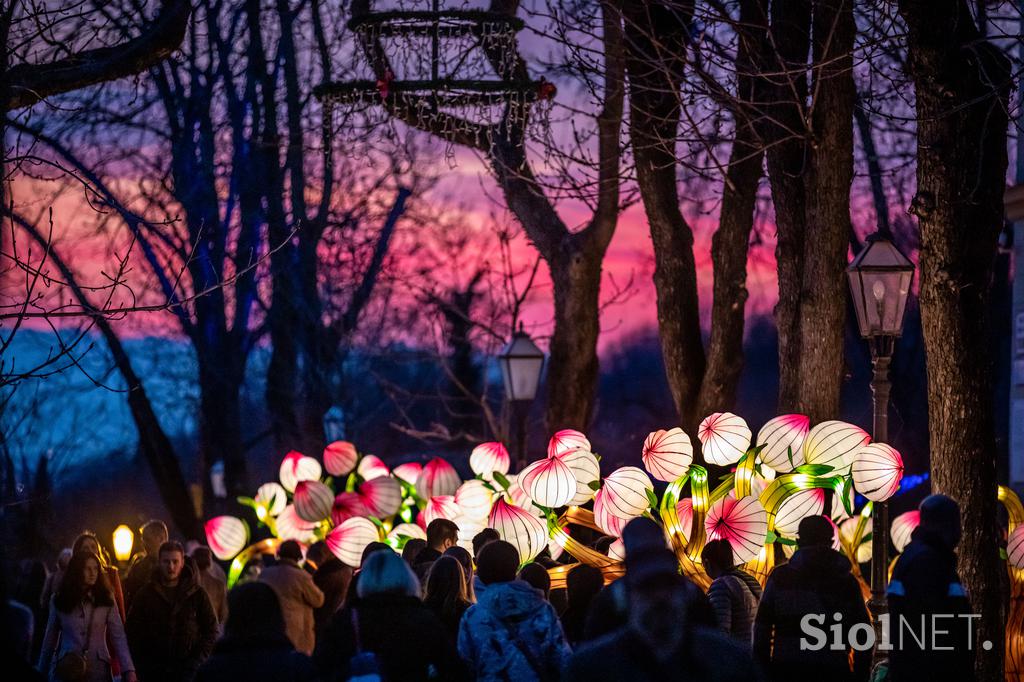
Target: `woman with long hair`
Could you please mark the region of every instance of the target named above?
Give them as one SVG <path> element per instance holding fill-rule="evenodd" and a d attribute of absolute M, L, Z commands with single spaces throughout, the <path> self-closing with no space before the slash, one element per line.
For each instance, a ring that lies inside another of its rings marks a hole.
<path fill-rule="evenodd" d="M 108 682 L 112 679 L 111 668 L 111 649 L 120 668 L 122 682 L 137 682 L 121 619 L 117 611 L 113 594 L 104 574 L 99 557 L 88 551 L 80 551 L 72 556 L 65 575 L 52 600 L 39 661 L 39 670 L 56 680 L 76 679 L 85 682 Z M 108 632 L 113 646 L 107 646 Z"/>
<path fill-rule="evenodd" d="M 465 574 L 459 561 L 452 555 L 444 555 L 433 563 L 428 574 L 424 604 L 435 612 L 453 638 L 457 639 L 461 619 L 466 610 L 471 606 L 466 594 L 466 585 Z"/>
<path fill-rule="evenodd" d="M 473 558 L 470 552 L 461 546 L 456 545 L 447 549 L 443 554 L 452 557 L 458 560 L 462 568 L 464 577 L 466 584 L 466 600 L 472 604 L 477 602 L 476 598 L 474 584 L 474 577 Z"/>
<path fill-rule="evenodd" d="M 126 618 L 126 611 L 122 588 L 117 567 L 110 562 L 109 558 L 98 537 L 92 530 L 84 530 L 78 535 L 72 546 L 72 555 L 82 552 L 88 552 L 94 554 L 99 560 L 102 572 L 105 576 L 110 587 L 122 621 Z"/>

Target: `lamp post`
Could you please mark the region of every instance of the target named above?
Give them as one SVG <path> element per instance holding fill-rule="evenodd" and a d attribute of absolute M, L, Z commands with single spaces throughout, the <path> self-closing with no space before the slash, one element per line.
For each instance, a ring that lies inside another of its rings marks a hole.
<path fill-rule="evenodd" d="M 120 524 L 114 531 L 112 535 L 112 541 L 116 560 L 123 565 L 127 563 L 131 558 L 134 541 L 134 534 L 130 527 L 124 524 Z"/>
<path fill-rule="evenodd" d="M 517 471 L 521 470 L 526 464 L 526 423 L 530 405 L 535 398 L 540 383 L 545 357 L 544 353 L 523 330 L 521 326 L 498 356 L 506 397 L 509 403 L 511 416 L 515 426 L 516 438 L 515 448 Z"/>
<path fill-rule="evenodd" d="M 906 305 L 915 267 L 893 242 L 891 233 L 884 228 L 867 238 L 864 247 L 848 267 L 847 273 L 860 333 L 869 342 L 873 371 L 871 386 L 873 401 L 873 441 L 887 442 L 890 385 L 889 371 L 896 340 L 902 333 Z M 887 502 L 874 502 L 872 537 L 871 595 L 869 605 L 875 625 L 876 643 L 882 641 L 880 616 L 887 611 L 886 595 L 888 564 L 889 529 Z M 876 644 L 875 659 L 880 660 L 883 656 Z"/>

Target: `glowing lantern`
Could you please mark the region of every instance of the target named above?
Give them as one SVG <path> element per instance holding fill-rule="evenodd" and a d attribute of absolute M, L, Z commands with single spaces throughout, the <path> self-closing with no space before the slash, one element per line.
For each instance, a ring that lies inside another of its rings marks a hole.
<path fill-rule="evenodd" d="M 283 540 L 294 540 L 303 544 L 310 544 L 315 538 L 316 523 L 303 520 L 297 514 L 293 504 L 288 504 L 275 521 L 275 526 L 278 537 Z"/>
<path fill-rule="evenodd" d="M 653 485 L 647 474 L 639 468 L 627 466 L 617 469 L 605 479 L 603 489 L 604 495 L 603 500 L 609 513 L 622 519 L 629 520 L 643 513 L 650 506 L 647 491 L 653 491 Z"/>
<path fill-rule="evenodd" d="M 600 481 L 600 465 L 595 455 L 587 449 L 577 448 L 563 452 L 556 457 L 569 467 L 576 482 L 576 489 L 574 497 L 568 503 L 572 505 L 582 505 L 589 501 L 595 494 L 595 489 L 591 487 L 591 483 Z"/>
<path fill-rule="evenodd" d="M 704 524 L 708 539 L 729 539 L 737 563 L 744 563 L 757 557 L 767 537 L 767 513 L 757 498 L 748 496 L 738 500 L 728 497 L 716 501 L 709 510 Z"/>
<path fill-rule="evenodd" d="M 365 503 L 358 493 L 352 492 L 342 492 L 334 500 L 331 512 L 331 517 L 333 525 L 339 525 L 349 518 L 370 516 L 370 512 Z"/>
<path fill-rule="evenodd" d="M 131 558 L 134 541 L 134 532 L 126 524 L 121 524 L 114 530 L 112 538 L 114 549 L 116 559 L 120 562 L 126 562 Z"/>
<path fill-rule="evenodd" d="M 625 561 L 625 549 L 624 544 L 621 538 L 618 538 L 608 546 L 608 557 L 618 561 Z"/>
<path fill-rule="evenodd" d="M 356 517 L 349 519 L 329 532 L 325 538 L 325 542 L 329 550 L 343 563 L 354 568 L 360 567 L 362 553 L 368 544 L 379 540 L 378 528 L 369 519 Z"/>
<path fill-rule="evenodd" d="M 359 462 L 357 469 L 357 473 L 366 481 L 383 476 L 388 476 L 391 472 L 385 463 L 378 457 L 373 455 L 365 455 Z"/>
<path fill-rule="evenodd" d="M 592 446 L 589 441 L 582 432 L 572 429 L 564 429 L 555 433 L 549 441 L 548 448 L 548 457 L 554 457 L 568 451 L 580 448 L 590 451 Z"/>
<path fill-rule="evenodd" d="M 268 482 L 259 487 L 255 496 L 254 501 L 265 510 L 265 513 L 274 518 L 281 513 L 287 504 L 287 493 L 282 485 L 276 482 Z"/>
<path fill-rule="evenodd" d="M 428 526 L 434 520 L 440 518 L 442 519 L 453 520 L 460 514 L 460 510 L 453 496 L 447 495 L 431 497 L 427 502 L 422 513 L 424 527 Z"/>
<path fill-rule="evenodd" d="M 1007 553 L 1008 560 L 1011 566 L 1018 569 L 1024 569 L 1024 524 L 1019 524 L 1008 534 Z"/>
<path fill-rule="evenodd" d="M 452 520 L 458 527 L 457 540 L 456 544 L 464 548 L 472 554 L 473 550 L 472 541 L 475 536 L 486 527 L 487 522 L 487 518 L 470 518 L 464 512 Z"/>
<path fill-rule="evenodd" d="M 595 495 L 594 502 L 594 518 L 596 524 L 605 534 L 616 537 L 620 537 L 623 527 L 628 523 L 628 519 L 623 519 L 608 513 L 607 505 L 604 500 L 605 492 L 602 490 Z"/>
<path fill-rule="evenodd" d="M 510 467 L 510 456 L 505 446 L 499 442 L 486 442 L 477 446 L 472 450 L 469 460 L 471 471 L 489 481 L 495 471 L 505 475 Z"/>
<path fill-rule="evenodd" d="M 692 527 L 693 517 L 693 499 L 688 497 L 679 501 L 676 506 L 676 512 L 680 525 L 680 530 L 684 538 L 688 541 Z"/>
<path fill-rule="evenodd" d="M 806 463 L 833 466 L 832 474 L 847 475 L 856 453 L 862 447 L 870 442 L 870 436 L 863 430 L 856 426 L 840 421 L 827 421 L 815 426 L 808 434 L 804 442 L 804 458 Z"/>
<path fill-rule="evenodd" d="M 485 520 L 489 513 L 493 497 L 490 489 L 480 479 L 472 479 L 463 483 L 455 493 L 455 502 L 464 515 L 472 519 Z"/>
<path fill-rule="evenodd" d="M 856 490 L 870 500 L 878 502 L 887 500 L 893 496 L 898 489 L 903 476 L 903 461 L 898 451 L 885 443 L 871 443 L 861 448 L 855 453 L 852 465 L 852 476 Z"/>
<path fill-rule="evenodd" d="M 898 553 L 902 553 L 911 540 L 912 533 L 920 525 L 920 513 L 917 509 L 898 515 L 892 522 L 890 535 L 892 543 Z"/>
<path fill-rule="evenodd" d="M 511 504 L 539 517 L 544 519 L 545 515 L 544 512 L 534 505 L 532 500 L 520 484 L 518 479 L 518 475 L 510 475 L 506 477 L 509 482 L 509 487 L 506 492 L 505 496 Z"/>
<path fill-rule="evenodd" d="M 669 430 L 660 430 L 650 433 L 644 442 L 642 454 L 642 460 L 646 469 L 657 479 L 668 482 L 674 481 L 685 474 L 688 470 L 693 458 L 693 448 L 689 436 L 680 428 L 676 427 Z"/>
<path fill-rule="evenodd" d="M 409 539 L 421 539 L 426 540 L 426 533 L 419 525 L 410 523 L 402 523 L 395 526 L 388 535 L 389 540 L 397 540 L 403 536 Z"/>
<path fill-rule="evenodd" d="M 824 509 L 825 497 L 825 491 L 821 489 L 809 489 L 799 491 L 786 498 L 780 505 L 775 517 L 775 529 L 781 534 L 791 538 L 796 534 L 800 521 L 809 516 L 821 515 Z"/>
<path fill-rule="evenodd" d="M 242 520 L 232 516 L 216 516 L 205 523 L 205 532 L 208 546 L 213 554 L 220 560 L 230 560 L 245 548 L 249 536 L 247 526 Z"/>
<path fill-rule="evenodd" d="M 298 482 L 295 490 L 294 501 L 295 510 L 300 519 L 311 522 L 319 522 L 330 516 L 334 499 L 334 493 L 329 487 L 320 481 L 312 480 Z"/>
<path fill-rule="evenodd" d="M 873 519 L 867 518 L 863 531 L 857 545 L 854 549 L 857 563 L 865 563 L 871 560 L 872 552 L 872 545 L 870 537 L 873 526 Z M 854 516 L 842 522 L 839 526 L 839 534 L 842 540 L 843 544 L 852 546 L 857 525 L 859 522 L 859 516 Z"/>
<path fill-rule="evenodd" d="M 358 454 L 355 447 L 352 443 L 345 441 L 336 441 L 329 444 L 325 449 L 323 454 L 324 466 L 328 473 L 333 476 L 340 476 L 349 474 L 356 466 L 358 458 Z"/>
<path fill-rule="evenodd" d="M 402 494 L 401 485 L 398 480 L 390 476 L 381 476 L 364 482 L 358 487 L 359 495 L 371 515 L 381 518 L 387 518 L 398 512 L 402 502 Z"/>
<path fill-rule="evenodd" d="M 504 540 L 515 546 L 518 551 L 521 563 L 529 562 L 547 546 L 547 535 L 545 523 L 530 513 L 520 508 L 510 504 L 503 499 L 497 499 L 491 511 L 488 521 L 488 526 L 494 528 Z"/>
<path fill-rule="evenodd" d="M 414 486 L 422 470 L 422 465 L 417 462 L 408 462 L 396 466 L 392 472 L 395 477 L 409 484 Z"/>
<path fill-rule="evenodd" d="M 841 491 L 836 491 L 832 497 L 831 517 L 834 519 L 845 519 L 850 517 L 846 506 L 843 502 L 843 496 Z M 846 499 L 851 510 L 854 508 L 854 491 L 852 486 L 846 488 Z"/>
<path fill-rule="evenodd" d="M 778 472 L 788 472 L 803 463 L 803 443 L 809 431 L 810 417 L 798 414 L 788 414 L 776 417 L 768 421 L 760 430 L 757 436 L 756 445 L 764 446 L 759 455 L 762 462 Z"/>
<path fill-rule="evenodd" d="M 572 472 L 566 464 L 556 457 L 550 457 L 532 463 L 521 472 L 517 479 L 520 485 L 537 505 L 550 508 L 556 508 L 566 505 L 576 494 L 576 480 Z"/>
<path fill-rule="evenodd" d="M 279 472 L 279 478 L 284 488 L 289 492 L 294 492 L 298 482 L 308 480 L 318 480 L 323 472 L 320 463 L 312 457 L 308 457 L 296 451 L 292 451 L 287 454 L 282 462 Z"/>
<path fill-rule="evenodd" d="M 751 432 L 745 421 L 737 415 L 727 412 L 710 414 L 700 424 L 698 430 L 698 438 L 702 445 L 702 451 L 706 462 L 721 466 L 737 463 L 750 446 Z"/>
<path fill-rule="evenodd" d="M 436 457 L 425 465 L 416 483 L 416 489 L 421 497 L 428 498 L 441 495 L 446 496 L 453 496 L 461 483 L 461 479 L 452 465 L 443 458 Z"/>

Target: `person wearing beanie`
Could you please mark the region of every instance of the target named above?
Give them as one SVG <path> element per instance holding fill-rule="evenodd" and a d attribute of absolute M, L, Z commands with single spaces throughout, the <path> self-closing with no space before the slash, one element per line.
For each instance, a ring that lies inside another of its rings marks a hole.
<path fill-rule="evenodd" d="M 977 639 L 972 631 L 973 619 L 968 617 L 971 607 L 957 572 L 955 549 L 960 539 L 961 530 L 959 505 L 952 499 L 942 494 L 933 494 L 924 499 L 919 506 L 920 524 L 912 533 L 911 540 L 895 564 L 887 591 L 887 597 L 890 615 L 890 638 L 894 647 L 889 656 L 889 679 L 895 681 L 930 679 L 970 679 L 973 675 L 974 652 L 971 645 L 977 646 Z M 915 635 L 902 634 L 911 630 Z"/>
<path fill-rule="evenodd" d="M 752 652 L 768 674 L 769 680 L 790 682 L 796 679 L 826 679 L 837 682 L 866 680 L 870 670 L 872 648 L 853 652 L 853 668 L 849 662 L 852 647 L 847 637 L 843 647 L 833 648 L 830 626 L 839 620 L 845 633 L 854 625 L 870 625 L 864 597 L 847 558 L 832 547 L 835 525 L 825 516 L 809 516 L 798 525 L 798 548 L 789 562 L 778 567 L 769 575 L 755 619 Z M 802 622 L 805 616 L 812 616 L 816 627 L 829 633 L 828 644 L 816 649 L 802 647 L 801 643 L 817 643 L 812 633 L 805 632 Z"/>
<path fill-rule="evenodd" d="M 460 623 L 458 641 L 459 654 L 470 668 L 475 679 L 481 682 L 513 680 L 520 682 L 558 680 L 569 649 L 559 620 L 554 609 L 538 590 L 528 583 L 516 579 L 520 558 L 517 549 L 507 541 L 497 540 L 483 546 L 477 558 L 477 576 L 486 588 L 476 603 L 467 610 Z"/>

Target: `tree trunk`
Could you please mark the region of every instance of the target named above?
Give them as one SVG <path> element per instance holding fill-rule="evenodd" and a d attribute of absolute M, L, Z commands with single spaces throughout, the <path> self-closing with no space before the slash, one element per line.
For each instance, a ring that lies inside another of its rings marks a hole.
<path fill-rule="evenodd" d="M 915 84 L 918 134 L 917 191 L 911 211 L 917 214 L 921 230 L 920 305 L 926 349 L 932 489 L 950 495 L 960 503 L 963 530 L 958 567 L 975 612 L 980 614 L 977 642 L 992 641 L 992 651 L 977 647 L 976 680 L 1002 680 L 1004 627 L 999 574 L 1006 569 L 998 554 L 999 540 L 997 516 L 990 294 L 998 236 L 1003 220 L 1003 197 L 1007 159 L 1007 111 L 1011 69 L 1007 58 L 978 32 L 967 4 L 961 0 L 900 0 L 900 12 L 907 25 L 910 70 Z"/>
<path fill-rule="evenodd" d="M 199 358 L 200 403 L 199 428 L 200 453 L 203 465 L 199 470 L 206 473 L 217 459 L 223 460 L 225 481 L 228 498 L 251 494 L 247 474 L 246 459 L 244 455 L 241 419 L 240 390 L 244 374 L 244 367 L 238 368 L 238 359 L 222 352 L 211 358 Z M 204 490 L 210 491 L 209 480 L 204 480 Z"/>

